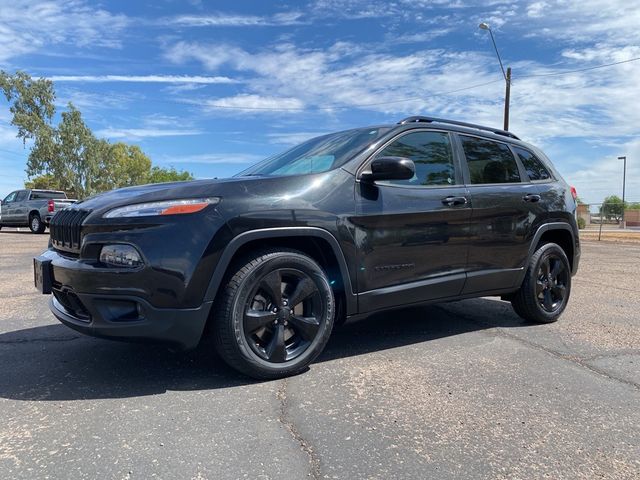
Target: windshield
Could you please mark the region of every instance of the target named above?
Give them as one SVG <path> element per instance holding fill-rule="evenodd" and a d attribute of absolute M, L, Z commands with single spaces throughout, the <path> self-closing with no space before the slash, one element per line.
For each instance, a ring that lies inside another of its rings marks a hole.
<path fill-rule="evenodd" d="M 238 174 L 238 176 L 256 175 L 261 176 L 281 176 L 324 172 L 340 166 L 380 138 L 389 131 L 390 127 L 366 128 L 350 130 L 313 138 L 283 153 L 278 154 L 263 161 Z"/>

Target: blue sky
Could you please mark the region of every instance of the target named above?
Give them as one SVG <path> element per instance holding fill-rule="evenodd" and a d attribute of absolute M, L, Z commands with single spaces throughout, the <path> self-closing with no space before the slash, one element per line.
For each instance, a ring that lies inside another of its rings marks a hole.
<path fill-rule="evenodd" d="M 622 165 L 617 156 L 628 155 L 627 198 L 640 202 L 640 61 L 566 74 L 570 70 L 584 69 L 640 57 L 640 5 L 638 0 L 484 1 L 451 0 L 316 0 L 293 2 L 239 1 L 165 1 L 0 0 L 0 68 L 11 72 L 17 69 L 54 79 L 60 111 L 72 100 L 98 137 L 139 144 L 156 164 L 190 170 L 198 177 L 229 176 L 260 159 L 317 134 L 364 125 L 395 122 L 408 115 L 426 114 L 501 127 L 505 84 L 487 32 L 477 28 L 482 20 L 491 24 L 504 62 L 513 68 L 511 131 L 544 149 L 568 181 L 576 186 L 582 198 L 594 204 L 610 193 L 621 195 Z M 6 103 L 0 101 L 0 197 L 23 185 L 27 152 L 15 137 Z"/>

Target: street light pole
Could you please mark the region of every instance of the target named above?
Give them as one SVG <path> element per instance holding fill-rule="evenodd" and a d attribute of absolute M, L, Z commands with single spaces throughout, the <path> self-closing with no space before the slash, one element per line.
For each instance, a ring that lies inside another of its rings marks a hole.
<path fill-rule="evenodd" d="M 508 67 L 505 73 L 505 71 L 492 31 L 488 23 L 483 22 L 479 24 L 479 28 L 485 30 L 489 31 L 490 36 L 499 62 L 502 73 L 506 83 L 505 95 L 504 118 L 504 130 L 508 132 L 509 124 L 510 96 L 511 82 L 511 69 L 512 68 Z"/>
<path fill-rule="evenodd" d="M 622 202 L 623 202 L 622 209 L 622 217 L 621 228 L 626 228 L 625 215 L 625 197 L 626 175 L 626 156 L 621 156 L 617 158 L 619 159 L 617 160 L 623 160 L 623 179 Z"/>

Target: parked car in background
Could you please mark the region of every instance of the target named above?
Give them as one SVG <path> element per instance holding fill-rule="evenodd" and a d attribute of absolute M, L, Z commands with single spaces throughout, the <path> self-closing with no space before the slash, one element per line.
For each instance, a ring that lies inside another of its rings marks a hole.
<path fill-rule="evenodd" d="M 0 201 L 0 229 L 4 226 L 19 227 L 24 227 L 28 226 L 33 233 L 43 233 L 49 224 L 52 217 L 60 210 L 74 203 L 77 200 L 69 199 L 64 191 L 32 189 L 25 189 L 11 192 L 4 200 Z"/>

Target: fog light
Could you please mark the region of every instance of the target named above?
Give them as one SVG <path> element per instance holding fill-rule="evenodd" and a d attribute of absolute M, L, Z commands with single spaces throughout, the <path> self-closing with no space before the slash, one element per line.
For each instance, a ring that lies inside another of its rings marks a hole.
<path fill-rule="evenodd" d="M 102 247 L 99 258 L 102 263 L 113 266 L 135 268 L 143 265 L 142 259 L 139 253 L 133 246 L 124 244 L 116 244 L 112 245 L 106 245 Z"/>

